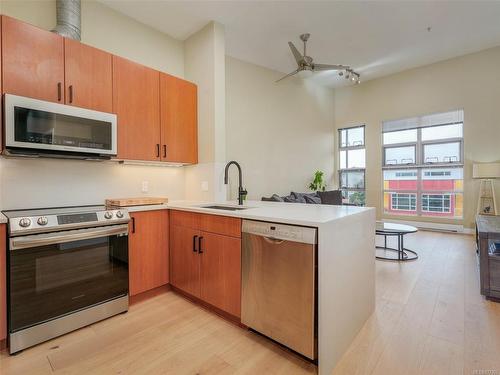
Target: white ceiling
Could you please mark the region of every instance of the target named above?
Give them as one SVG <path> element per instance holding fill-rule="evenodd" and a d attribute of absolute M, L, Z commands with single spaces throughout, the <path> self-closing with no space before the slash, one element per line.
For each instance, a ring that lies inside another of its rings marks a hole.
<path fill-rule="evenodd" d="M 285 73 L 297 68 L 286 42 L 291 41 L 300 46 L 299 34 L 306 32 L 312 33 L 308 46 L 308 54 L 318 63 L 350 65 L 361 74 L 362 81 L 500 45 L 500 1 L 343 1 L 187 1 L 137 0 L 100 0 L 110 7 L 172 36 L 177 39 L 184 40 L 212 19 L 225 25 L 226 35 L 226 54 L 259 65 Z M 311 78 L 330 86 L 339 86 L 345 82 L 333 72 L 320 72 Z"/>

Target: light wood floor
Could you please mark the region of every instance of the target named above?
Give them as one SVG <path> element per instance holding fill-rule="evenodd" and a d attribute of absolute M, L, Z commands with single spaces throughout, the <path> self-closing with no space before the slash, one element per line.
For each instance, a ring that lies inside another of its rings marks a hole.
<path fill-rule="evenodd" d="M 473 237 L 427 232 L 421 232 L 408 236 L 406 246 L 419 251 L 420 259 L 410 263 L 377 262 L 377 310 L 363 328 L 335 370 L 334 374 L 440 374 L 500 374 L 500 304 L 485 301 L 479 294 Z M 14 356 L 8 356 L 6 352 L 0 353 L 0 374 L 136 374 L 315 374 L 314 367 L 259 336 L 241 329 L 229 323 L 170 292 L 132 306 L 127 314 L 120 315 L 34 347 Z"/>

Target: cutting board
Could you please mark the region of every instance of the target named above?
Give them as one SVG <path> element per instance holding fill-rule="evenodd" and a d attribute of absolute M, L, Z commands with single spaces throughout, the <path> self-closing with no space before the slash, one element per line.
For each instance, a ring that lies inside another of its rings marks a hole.
<path fill-rule="evenodd" d="M 168 202 L 168 198 L 160 197 L 141 197 L 139 198 L 128 198 L 106 199 L 105 202 L 105 206 L 120 207 L 134 206 L 145 205 L 150 205 L 165 204 Z"/>

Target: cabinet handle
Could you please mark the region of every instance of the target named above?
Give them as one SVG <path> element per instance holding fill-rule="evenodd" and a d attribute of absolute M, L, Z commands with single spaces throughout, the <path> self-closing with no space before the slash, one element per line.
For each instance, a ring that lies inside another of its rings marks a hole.
<path fill-rule="evenodd" d="M 200 254 L 204 252 L 202 248 L 202 244 L 203 236 L 200 236 L 198 239 L 198 253 L 200 253 Z"/>
<path fill-rule="evenodd" d="M 165 144 L 163 146 L 163 157 L 166 157 L 167 148 Z"/>
<path fill-rule="evenodd" d="M 133 217 L 131 218 L 132 222 L 132 233 L 135 233 L 135 227 L 136 229 L 135 224 L 135 217 Z"/>
<path fill-rule="evenodd" d="M 160 156 L 160 144 L 156 144 L 156 151 L 157 155 L 156 155 L 158 159 Z"/>
<path fill-rule="evenodd" d="M 196 235 L 194 236 L 193 237 L 193 252 L 197 253 L 196 244 L 198 236 Z"/>
<path fill-rule="evenodd" d="M 57 85 L 58 95 L 58 101 L 61 101 L 62 99 L 62 83 L 60 82 L 59 81 Z"/>
<path fill-rule="evenodd" d="M 73 101 L 73 85 L 70 85 L 69 88 L 69 103 L 72 103 Z"/>

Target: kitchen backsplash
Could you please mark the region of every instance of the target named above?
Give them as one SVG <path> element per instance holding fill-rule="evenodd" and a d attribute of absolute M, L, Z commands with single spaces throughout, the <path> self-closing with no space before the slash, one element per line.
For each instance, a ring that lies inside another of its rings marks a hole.
<path fill-rule="evenodd" d="M 0 210 L 73 205 L 103 204 L 105 198 L 117 197 L 154 196 L 164 196 L 172 200 L 185 198 L 185 170 L 181 167 L 148 166 L 140 165 L 124 165 L 109 161 L 101 162 L 49 159 L 42 159 L 0 158 Z M 146 182 L 148 192 L 143 192 L 143 182 Z"/>

